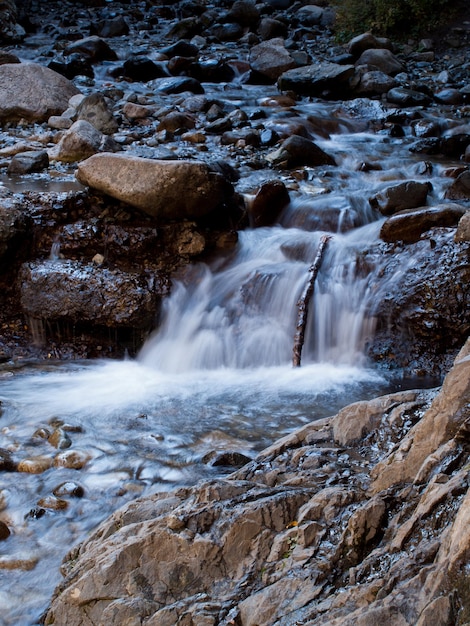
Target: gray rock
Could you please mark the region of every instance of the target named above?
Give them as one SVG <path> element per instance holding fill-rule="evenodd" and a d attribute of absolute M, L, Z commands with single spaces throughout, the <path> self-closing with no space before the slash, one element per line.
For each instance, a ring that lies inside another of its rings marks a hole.
<path fill-rule="evenodd" d="M 175 76 L 177 77 L 157 78 L 151 82 L 151 86 L 154 86 L 158 91 L 170 94 L 175 94 L 189 91 L 194 94 L 204 94 L 204 88 L 198 80 L 194 78 L 186 76 Z"/>
<path fill-rule="evenodd" d="M 257 30 L 258 34 L 262 40 L 268 40 L 281 37 L 283 38 L 287 37 L 288 33 L 288 29 L 286 24 L 279 20 L 272 18 L 266 17 L 261 20 Z"/>
<path fill-rule="evenodd" d="M 141 158 L 127 155 L 99 154 L 79 164 L 77 177 L 80 182 L 140 209 L 158 219 L 179 219 L 199 217 L 207 214 L 231 200 L 233 190 L 231 184 L 221 175 L 212 171 L 207 164 L 196 161 L 166 161 Z"/>
<path fill-rule="evenodd" d="M 19 175 L 37 172 L 41 171 L 49 166 L 49 158 L 46 150 L 40 151 L 28 151 L 15 155 L 10 162 L 7 171 L 9 175 L 15 174 Z"/>
<path fill-rule="evenodd" d="M 322 165 L 336 165 L 334 158 L 325 152 L 311 140 L 297 135 L 293 135 L 284 141 L 279 149 L 266 157 L 268 161 L 279 167 L 287 168 L 305 165 L 314 167 Z"/>
<path fill-rule="evenodd" d="M 373 48 L 373 49 L 382 47 L 379 41 L 371 32 L 367 32 L 356 36 L 350 40 L 347 46 L 348 52 L 354 56 L 354 57 L 359 58 L 363 52 L 369 49 Z"/>
<path fill-rule="evenodd" d="M 260 19 L 260 14 L 254 0 L 236 0 L 232 5 L 230 10 L 226 16 L 226 20 L 232 22 L 236 22 L 242 26 L 255 27 Z"/>
<path fill-rule="evenodd" d="M 291 90 L 301 95 L 318 96 L 334 94 L 345 94 L 346 95 L 350 93 L 350 79 L 354 76 L 355 70 L 353 65 L 340 65 L 335 63 L 321 62 L 320 63 L 303 67 L 290 69 L 282 74 L 279 78 L 277 82 L 279 89 L 283 91 Z"/>
<path fill-rule="evenodd" d="M 296 63 L 284 45 L 284 40 L 280 38 L 276 38 L 261 43 L 251 48 L 249 58 L 250 65 L 253 70 L 265 76 L 274 81 L 278 79 L 284 72 L 296 66 Z"/>
<path fill-rule="evenodd" d="M 387 92 L 398 84 L 396 80 L 383 72 L 377 70 L 375 71 L 367 71 L 361 75 L 360 82 L 355 91 L 359 95 L 379 95 Z"/>
<path fill-rule="evenodd" d="M 77 120 L 84 120 L 90 123 L 100 132 L 108 135 L 116 132 L 119 126 L 118 123 L 109 107 L 107 102 L 103 95 L 99 93 L 93 93 L 83 98 L 77 109 Z"/>
<path fill-rule="evenodd" d="M 427 106 L 432 102 L 432 98 L 425 93 L 403 87 L 393 87 L 387 94 L 387 102 L 401 106 Z"/>
<path fill-rule="evenodd" d="M 372 207 L 379 210 L 384 215 L 391 215 L 399 211 L 425 206 L 427 195 L 430 189 L 429 184 L 415 181 L 407 181 L 389 187 L 378 193 L 369 199 L 369 201 Z"/>
<path fill-rule="evenodd" d="M 445 194 L 445 199 L 456 200 L 466 200 L 470 199 L 470 170 L 466 170 L 460 174 L 447 190 Z"/>
<path fill-rule="evenodd" d="M 457 105 L 462 104 L 464 100 L 463 94 L 457 89 L 453 88 L 446 88 L 434 94 L 434 98 L 436 102 L 444 104 Z"/>
<path fill-rule="evenodd" d="M 404 67 L 391 51 L 387 49 L 369 49 L 364 51 L 356 62 L 356 66 L 366 65 L 371 70 L 378 70 L 390 76 L 393 76 L 403 71 Z"/>
<path fill-rule="evenodd" d="M 87 121 L 83 120 L 78 120 L 66 131 L 56 146 L 48 151 L 50 159 L 67 163 L 71 163 L 86 159 L 99 151 L 105 136 L 91 124 Z"/>
<path fill-rule="evenodd" d="M 46 121 L 52 115 L 59 115 L 67 109 L 69 99 L 80 91 L 70 81 L 52 70 L 37 64 L 21 64 L 16 63 L 0 65 L 0 122 L 17 121 L 24 119 L 33 122 Z"/>
<path fill-rule="evenodd" d="M 442 204 L 431 207 L 425 207 L 407 210 L 396 213 L 386 220 L 382 226 L 380 233 L 380 237 L 387 242 L 395 242 L 402 241 L 405 243 L 412 243 L 418 241 L 423 233 L 428 231 L 432 228 L 439 227 L 456 227 L 460 219 L 466 212 L 465 208 L 456 204 Z"/>
<path fill-rule="evenodd" d="M 301 24 L 308 26 L 321 25 L 325 10 L 324 8 L 313 4 L 309 4 L 304 6 L 300 7 L 296 13 L 297 18 Z"/>
<path fill-rule="evenodd" d="M 117 54 L 108 44 L 105 40 L 95 35 L 92 35 L 69 44 L 64 51 L 64 54 L 69 55 L 78 52 L 88 58 L 91 62 L 110 61 L 118 60 Z"/>
<path fill-rule="evenodd" d="M 115 16 L 117 17 L 101 20 L 96 25 L 92 25 L 92 34 L 102 38 L 115 37 L 126 35 L 129 33 L 129 25 L 123 16 Z"/>

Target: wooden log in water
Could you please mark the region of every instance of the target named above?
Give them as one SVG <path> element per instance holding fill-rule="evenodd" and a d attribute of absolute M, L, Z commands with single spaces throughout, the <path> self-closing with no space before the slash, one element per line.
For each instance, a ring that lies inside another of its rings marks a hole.
<path fill-rule="evenodd" d="M 322 262 L 327 245 L 332 236 L 324 234 L 321 238 L 315 259 L 308 271 L 308 279 L 305 287 L 297 303 L 298 310 L 296 330 L 294 338 L 293 355 L 293 367 L 300 367 L 301 363 L 301 355 L 304 343 L 305 330 L 308 317 L 309 303 L 314 292 L 315 282 L 319 271 L 321 267 Z"/>

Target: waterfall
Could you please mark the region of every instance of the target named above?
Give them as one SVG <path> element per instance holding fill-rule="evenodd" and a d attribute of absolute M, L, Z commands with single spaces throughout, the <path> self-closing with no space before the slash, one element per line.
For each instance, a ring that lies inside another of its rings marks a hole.
<path fill-rule="evenodd" d="M 210 266 L 202 264 L 189 270 L 183 279 L 175 283 L 172 295 L 164 304 L 161 327 L 147 342 L 139 355 L 139 361 L 162 371 L 175 373 L 201 369 L 266 367 L 290 364 L 291 360 L 297 314 L 297 303 L 308 276 L 308 268 L 315 256 L 323 232 L 280 226 L 241 231 L 237 249 L 231 258 Z M 373 289 L 373 276 L 358 267 L 361 247 L 377 237 L 379 222 L 372 222 L 347 233 L 337 233 L 332 236 L 317 282 L 306 329 L 303 363 L 327 363 L 358 366 L 364 364 L 364 349 L 374 330 L 374 320 L 370 313 L 370 299 Z M 295 223 L 296 217 L 286 222 Z"/>

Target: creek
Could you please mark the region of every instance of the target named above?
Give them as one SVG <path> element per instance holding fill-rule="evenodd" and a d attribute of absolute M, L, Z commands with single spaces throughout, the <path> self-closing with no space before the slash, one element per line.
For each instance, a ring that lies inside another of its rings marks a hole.
<path fill-rule="evenodd" d="M 1 625 L 35 624 L 60 578 L 59 566 L 67 551 L 81 540 L 115 509 L 130 499 L 227 473 L 230 468 L 210 463 L 210 454 L 231 450 L 252 457 L 265 446 L 307 422 L 329 415 L 350 402 L 375 396 L 405 383 L 368 364 L 363 352 L 374 331 L 374 306 L 387 286 L 387 280 L 379 280 L 380 262 L 370 272 L 357 272 L 361 249 L 377 238 L 381 222 L 370 211 L 360 173 L 352 175 L 346 185 L 338 174 L 336 191 L 312 198 L 307 188 L 319 181 L 305 181 L 303 190 L 281 216 L 278 226 L 242 231 L 236 251 L 212 262 L 189 267 L 176 284 L 162 311 L 159 329 L 146 343 L 136 360 L 26 365 L 16 369 L 3 367 L 0 380 L 2 446 L 18 459 L 48 459 L 51 467 L 40 473 L 0 472 L 2 517 L 13 533 L 1 546 Z M 292 368 L 292 351 L 299 296 L 304 287 L 310 262 L 315 256 L 321 233 L 311 226 L 315 214 L 337 206 L 344 220 L 354 218 L 358 227 L 333 234 L 316 283 L 307 326 L 301 368 Z M 360 144 L 377 158 L 398 162 L 387 141 L 378 141 L 376 135 L 356 135 L 355 157 L 346 156 L 341 168 L 346 168 L 346 160 L 365 158 L 356 148 Z M 52 465 L 53 459 L 69 449 L 83 454 L 87 462 L 80 470 Z M 47 501 L 67 483 L 82 497 L 58 496 L 60 511 Z M 44 437 L 58 429 L 70 448 L 57 451 Z M 353 135 L 346 134 L 329 139 L 350 155 Z M 400 177 L 416 164 L 401 166 Z"/>
<path fill-rule="evenodd" d="M 40 457 L 52 460 L 59 452 L 40 433 L 60 428 L 73 450 L 81 451 L 88 460 L 81 470 L 53 466 L 41 473 L 0 472 L 2 517 L 13 533 L 1 546 L 1 625 L 35 624 L 60 578 L 59 566 L 66 553 L 114 510 L 128 500 L 227 473 L 231 468 L 211 464 L 205 457 L 212 452 L 235 451 L 250 457 L 273 441 L 309 421 L 332 414 L 351 401 L 373 397 L 394 388 L 396 381 L 368 363 L 363 353 L 374 332 L 374 305 L 396 277 L 380 278 L 380 262 L 370 272 L 358 272 L 359 252 L 377 238 L 381 222 L 370 209 L 366 195 L 381 184 L 381 173 L 372 178 L 356 171 L 355 164 L 371 157 L 385 163 L 386 176 L 405 177 L 417 167 L 411 156 L 405 164 L 389 138 L 361 132 L 340 134 L 322 142 L 322 146 L 344 156 L 331 193 L 312 195 L 310 189 L 333 181 L 315 179 L 313 169 L 275 227 L 242 231 L 236 251 L 211 262 L 190 267 L 174 286 L 171 297 L 166 301 L 157 333 L 149 338 L 136 360 L 65 364 L 34 364 L 1 371 L 0 385 L 2 446 L 19 459 Z M 333 234 L 317 280 L 307 326 L 301 368 L 293 368 L 291 362 L 298 301 L 322 233 L 315 228 L 315 218 L 334 207 L 339 225 L 354 222 L 358 227 Z M 84 497 L 59 497 L 64 509 L 54 511 L 47 499 L 64 484 L 76 485 Z"/>
<path fill-rule="evenodd" d="M 365 253 L 377 239 L 383 219 L 369 207 L 368 197 L 393 181 L 431 179 L 421 157 L 408 151 L 413 137 L 393 139 L 387 130 L 371 131 L 353 106 L 370 106 L 359 100 L 353 105 L 298 102 L 294 116 L 318 120 L 319 127 L 334 119 L 336 131 L 326 137 L 320 131 L 314 140 L 338 161 L 335 171 L 304 167 L 298 179 L 269 169 L 255 170 L 241 164 L 240 193 L 253 188 L 256 179 L 285 178 L 292 200 L 273 227 L 241 231 L 236 249 L 206 264 L 191 265 L 174 283 L 171 296 L 165 301 L 158 330 L 150 337 L 135 360 L 5 365 L 0 366 L 1 444 L 17 461 L 32 459 L 45 464 L 45 472 L 0 472 L 0 517 L 11 529 L 11 536 L 0 544 L 0 625 L 30 626 L 37 623 L 56 585 L 61 581 L 60 564 L 69 549 L 85 538 L 110 513 L 129 500 L 228 473 L 232 468 L 211 462 L 214 453 L 233 451 L 252 457 L 270 443 L 310 421 L 329 415 L 353 401 L 371 398 L 394 389 L 421 384 L 383 370 L 367 361 L 366 350 L 375 333 L 375 308 L 408 264 L 417 261 L 405 255 L 385 277 L 380 255 L 362 267 Z M 298 300 L 307 280 L 308 269 L 316 254 L 325 222 L 332 220 L 331 237 L 316 283 L 307 324 L 301 368 L 291 366 Z M 277 94 L 275 86 L 205 85 L 206 91 L 249 112 L 268 96 Z M 65 189 L 77 183 L 65 174 L 56 183 L 39 176 L 16 181 L 4 176 L 0 183 L 20 193 L 24 185 L 47 192 L 55 183 Z M 441 201 L 449 180 L 440 175 L 445 165 L 435 160 L 429 203 Z M 59 459 L 68 451 L 77 451 L 84 464 L 80 469 L 64 466 Z M 265 107 L 274 128 L 288 122 Z M 131 150 L 151 157 L 152 147 L 133 145 Z M 359 167 L 364 162 L 381 165 L 377 171 Z M 51 443 L 54 431 L 61 437 L 57 450 Z M 370 118 L 376 118 L 377 108 L 373 102 Z"/>

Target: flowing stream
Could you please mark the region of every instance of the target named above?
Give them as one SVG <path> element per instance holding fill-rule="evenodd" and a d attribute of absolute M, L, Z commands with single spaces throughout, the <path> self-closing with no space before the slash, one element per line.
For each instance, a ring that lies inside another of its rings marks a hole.
<path fill-rule="evenodd" d="M 336 134 L 317 142 L 339 160 L 334 181 L 309 168 L 275 227 L 242 231 L 235 251 L 206 265 L 191 266 L 175 283 L 171 297 L 165 302 L 158 331 L 147 342 L 136 360 L 58 364 L 34 364 L 0 369 L 1 445 L 18 462 L 30 459 L 45 471 L 0 472 L 0 519 L 10 527 L 12 535 L 0 544 L 0 625 L 36 625 L 56 584 L 60 581 L 59 565 L 67 552 L 114 510 L 131 499 L 229 472 L 230 468 L 211 464 L 211 454 L 229 450 L 251 457 L 271 442 L 310 421 L 335 413 L 341 406 L 389 391 L 395 384 L 387 374 L 371 366 L 364 357 L 367 344 L 372 340 L 375 328 L 374 307 L 395 276 L 382 277 L 380 262 L 362 268 L 361 253 L 377 239 L 382 219 L 370 209 L 367 197 L 391 181 L 417 177 L 417 158 L 388 136 L 350 128 L 347 119 Z M 322 230 L 317 227 L 329 215 L 335 220 L 310 307 L 300 369 L 292 366 L 293 341 L 297 318 L 297 302 L 305 286 L 309 267 L 317 252 Z M 383 171 L 364 173 L 357 167 L 365 159 L 382 163 Z M 80 469 L 68 466 L 62 459 L 72 451 L 82 460 Z M 433 199 L 442 197 L 442 179 L 433 180 Z M 53 433 L 58 433 L 59 444 L 54 443 Z"/>

